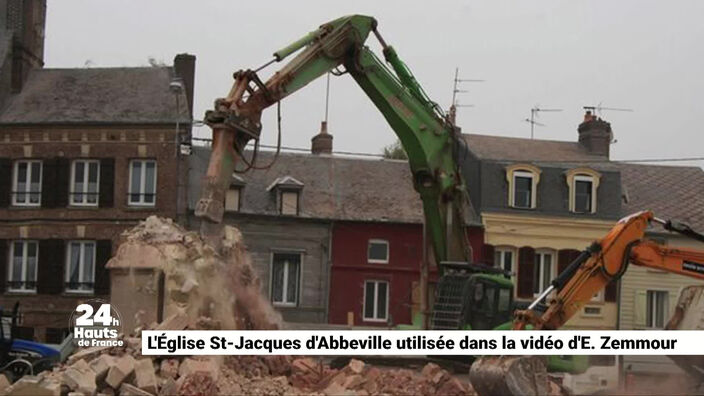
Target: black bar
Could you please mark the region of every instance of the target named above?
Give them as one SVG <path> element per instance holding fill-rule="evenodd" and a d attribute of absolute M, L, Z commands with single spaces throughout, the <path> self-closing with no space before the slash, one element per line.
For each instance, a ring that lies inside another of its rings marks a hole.
<path fill-rule="evenodd" d="M 668 220 L 664 226 L 665 229 L 671 231 L 676 232 L 704 243 L 704 234 L 698 232 L 692 229 L 688 224 L 679 222 L 678 221 Z"/>
<path fill-rule="evenodd" d="M 587 261 L 591 256 L 595 252 L 599 251 L 601 246 L 595 243 L 593 245 L 581 252 L 579 256 L 560 274 L 550 283 L 557 289 L 560 290 L 572 277 L 583 263 Z"/>

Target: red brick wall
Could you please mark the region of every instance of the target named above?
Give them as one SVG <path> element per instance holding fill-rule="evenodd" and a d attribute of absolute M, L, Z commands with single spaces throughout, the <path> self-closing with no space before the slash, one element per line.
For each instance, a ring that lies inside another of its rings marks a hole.
<path fill-rule="evenodd" d="M 354 325 L 373 326 L 386 326 L 386 323 L 363 321 L 364 288 L 365 280 L 381 280 L 389 282 L 389 317 L 392 325 L 411 323 L 412 293 L 414 283 L 419 281 L 420 274 L 419 269 L 422 258 L 422 224 L 355 223 L 335 223 L 333 228 L 332 247 L 332 260 L 329 305 L 329 322 L 335 324 L 346 324 L 348 312 L 354 312 Z M 381 239 L 389 242 L 389 264 L 373 264 L 367 262 L 367 247 L 370 239 Z M 483 240 L 483 232 L 481 228 L 470 228 L 469 237 L 473 249 L 475 261 L 481 261 L 481 247 Z M 436 268 L 431 268 L 430 279 L 433 283 L 437 278 Z"/>
<path fill-rule="evenodd" d="M 0 208 L 0 240 L 27 239 L 53 239 L 67 240 L 76 239 L 111 240 L 113 252 L 119 243 L 121 233 L 152 214 L 176 219 L 179 176 L 184 187 L 187 176 L 186 158 L 178 166 L 175 155 L 173 126 L 129 126 L 99 127 L 91 126 L 51 127 L 0 127 L 0 158 L 14 160 L 26 158 L 37 159 L 65 158 L 69 160 L 114 158 L 113 207 L 65 207 L 53 208 L 31 207 L 14 207 Z M 15 301 L 20 301 L 25 320 L 24 326 L 35 327 L 35 338 L 43 340 L 46 327 L 61 328 L 68 327 L 69 314 L 82 299 L 95 297 L 108 298 L 108 293 L 102 296 L 78 296 L 64 293 L 49 295 L 22 295 L 3 293 L 0 297 L 0 306 L 8 310 Z M 155 159 L 157 163 L 157 175 L 156 202 L 154 207 L 131 207 L 127 204 L 129 161 L 136 158 Z M 38 271 L 47 271 L 40 258 Z M 63 282 L 63 274 L 55 274 L 57 282 Z"/>

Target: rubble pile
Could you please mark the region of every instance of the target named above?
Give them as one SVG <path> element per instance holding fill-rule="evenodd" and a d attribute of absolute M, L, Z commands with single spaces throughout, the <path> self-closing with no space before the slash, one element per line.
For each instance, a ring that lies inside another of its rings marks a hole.
<path fill-rule="evenodd" d="M 123 234 L 124 241 L 107 266 L 130 267 L 119 263 L 132 264 L 146 260 L 165 274 L 164 296 L 166 313 L 184 312 L 192 328 L 217 329 L 276 329 L 280 327 L 281 317 L 262 294 L 259 280 L 244 247 L 241 234 L 236 228 L 225 226 L 220 255 L 196 233 L 188 231 L 169 219 L 152 216 Z"/>
<path fill-rule="evenodd" d="M 50 371 L 23 377 L 12 385 L 0 374 L 0 395 L 103 396 L 136 396 L 237 394 L 266 395 L 373 395 L 382 394 L 405 395 L 476 395 L 468 381 L 458 378 L 434 363 L 429 363 L 420 371 L 400 368 L 374 367 L 354 358 L 343 369 L 334 369 L 318 360 L 307 357 L 277 356 L 179 357 L 141 355 L 141 331 L 145 329 L 159 330 L 210 329 L 276 329 L 280 327 L 280 317 L 260 292 L 260 285 L 242 243 L 240 232 L 228 226 L 225 231 L 222 251 L 219 255 L 195 233 L 189 232 L 167 219 L 151 217 L 123 235 L 126 241 L 111 260 L 126 262 L 158 261 L 157 268 L 164 273 L 166 318 L 160 323 L 140 324 L 130 336 L 121 335 L 123 345 L 85 348 L 73 354 L 66 362 Z"/>

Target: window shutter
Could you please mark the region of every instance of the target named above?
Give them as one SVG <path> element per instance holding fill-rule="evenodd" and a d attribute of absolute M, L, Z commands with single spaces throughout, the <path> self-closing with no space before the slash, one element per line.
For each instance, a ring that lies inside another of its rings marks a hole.
<path fill-rule="evenodd" d="M 37 292 L 40 294 L 60 294 L 63 290 L 64 279 L 65 255 L 65 241 L 57 239 L 39 240 L 39 258 L 37 278 Z"/>
<path fill-rule="evenodd" d="M 70 180 L 70 161 L 65 158 L 56 158 L 55 177 L 54 199 L 55 207 L 67 207 L 69 202 Z"/>
<path fill-rule="evenodd" d="M 646 327 L 647 294 L 646 290 L 638 290 L 635 292 L 634 317 L 634 327 L 637 329 Z"/>
<path fill-rule="evenodd" d="M 12 181 L 12 161 L 8 158 L 0 158 L 0 207 L 4 208 L 9 206 L 11 201 Z"/>
<path fill-rule="evenodd" d="M 517 296 L 520 298 L 533 298 L 533 276 L 535 264 L 535 249 L 528 247 L 521 247 L 519 251 L 517 290 Z"/>
<path fill-rule="evenodd" d="M 0 293 L 5 291 L 7 278 L 8 266 L 8 256 L 9 252 L 8 245 L 8 240 L 4 239 L 0 239 Z"/>
<path fill-rule="evenodd" d="M 483 258 L 483 262 L 492 266 L 498 264 L 494 262 L 494 258 L 495 250 L 494 246 L 489 244 L 484 244 L 482 250 Z"/>
<path fill-rule="evenodd" d="M 56 208 L 56 174 L 57 158 L 52 158 L 42 160 L 42 175 L 41 198 L 41 206 L 47 208 Z"/>
<path fill-rule="evenodd" d="M 105 267 L 112 255 L 112 240 L 98 240 L 96 244 L 96 266 L 95 273 L 94 294 L 99 295 L 110 295 L 110 281 L 109 270 Z"/>
<path fill-rule="evenodd" d="M 105 158 L 100 160 L 99 206 L 106 208 L 113 207 L 114 203 L 114 165 L 115 161 L 114 158 Z"/>
<path fill-rule="evenodd" d="M 559 274 L 563 272 L 579 255 L 581 253 L 577 250 L 571 249 L 563 249 L 558 252 L 558 265 L 557 269 Z"/>
<path fill-rule="evenodd" d="M 614 280 L 610 282 L 606 285 L 605 291 L 604 298 L 606 302 L 616 302 L 617 298 L 618 286 L 619 282 L 618 280 Z"/>

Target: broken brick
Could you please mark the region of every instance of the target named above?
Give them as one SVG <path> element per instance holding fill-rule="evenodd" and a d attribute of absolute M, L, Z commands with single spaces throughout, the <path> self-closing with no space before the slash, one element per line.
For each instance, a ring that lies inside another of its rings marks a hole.
<path fill-rule="evenodd" d="M 131 355 L 125 355 L 119 358 L 118 358 L 114 365 L 109 369 L 106 377 L 105 382 L 113 388 L 118 389 L 123 382 L 132 374 L 134 370 L 135 360 Z"/>
<path fill-rule="evenodd" d="M 184 330 L 188 325 L 189 320 L 187 315 L 184 313 L 178 313 L 170 316 L 157 326 L 155 330 L 159 331 L 166 330 Z"/>
<path fill-rule="evenodd" d="M 89 361 L 100 354 L 107 351 L 112 347 L 109 346 L 97 346 L 93 347 L 90 347 L 80 350 L 69 357 L 67 361 L 68 365 L 78 361 L 78 360 L 83 359 Z"/>
<path fill-rule="evenodd" d="M 96 388 L 95 373 L 90 369 L 85 361 L 81 360 L 85 365 L 86 370 L 82 371 L 72 366 L 65 370 L 62 377 L 63 383 L 68 386 L 70 390 L 79 392 L 90 395 L 96 392 Z"/>
<path fill-rule="evenodd" d="M 199 360 L 187 358 L 181 364 L 179 368 L 179 376 L 186 377 L 192 374 L 199 373 L 203 374 L 210 377 L 215 381 L 217 381 L 219 376 L 219 369 L 216 363 L 210 359 L 206 360 Z"/>
<path fill-rule="evenodd" d="M 120 396 L 154 396 L 154 394 L 150 393 L 128 383 L 123 383 L 120 387 Z"/>
<path fill-rule="evenodd" d="M 61 392 L 61 385 L 59 382 L 38 378 L 40 377 L 27 375 L 21 378 L 10 387 L 6 389 L 7 395 L 12 396 L 60 396 Z"/>
<path fill-rule="evenodd" d="M 157 381 L 153 363 L 150 358 L 145 358 L 137 361 L 134 366 L 135 374 L 135 384 L 140 389 L 153 394 L 156 394 L 158 390 Z"/>
<path fill-rule="evenodd" d="M 0 391 L 5 389 L 10 386 L 10 383 L 5 374 L 0 374 Z"/>
<path fill-rule="evenodd" d="M 160 366 L 159 372 L 162 378 L 171 378 L 175 379 L 178 375 L 179 369 L 179 361 L 176 359 L 165 359 L 161 361 Z"/>
<path fill-rule="evenodd" d="M 92 360 L 89 364 L 90 369 L 95 373 L 97 378 L 102 379 L 107 373 L 110 367 L 115 364 L 116 358 L 111 355 L 103 354 Z"/>
<path fill-rule="evenodd" d="M 355 359 L 351 359 L 347 366 L 353 373 L 357 374 L 361 374 L 364 368 L 365 364 L 363 361 Z"/>

